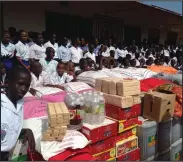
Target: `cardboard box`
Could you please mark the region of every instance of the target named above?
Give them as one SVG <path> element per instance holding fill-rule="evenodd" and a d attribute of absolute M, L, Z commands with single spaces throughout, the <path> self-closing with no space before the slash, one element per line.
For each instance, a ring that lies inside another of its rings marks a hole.
<path fill-rule="evenodd" d="M 137 104 L 132 106 L 129 108 L 123 109 L 119 107 L 108 104 L 107 103 L 105 107 L 106 111 L 106 116 L 110 117 L 117 120 L 126 120 L 131 118 L 138 117 L 141 113 L 141 104 Z"/>
<path fill-rule="evenodd" d="M 95 157 L 96 161 L 106 161 L 112 158 L 115 158 L 116 156 L 116 152 L 115 148 L 111 148 L 113 149 L 110 149 L 104 152 L 102 152 L 98 154 L 92 155 Z"/>
<path fill-rule="evenodd" d="M 140 82 L 137 80 L 128 79 L 124 79 L 122 80 L 117 82 L 117 94 L 120 96 L 128 96 L 139 95 L 140 93 Z"/>
<path fill-rule="evenodd" d="M 139 95 L 135 95 L 131 97 L 133 97 L 133 103 L 136 104 L 140 104 L 141 102 L 141 96 Z"/>
<path fill-rule="evenodd" d="M 95 83 L 95 87 L 96 91 L 97 91 L 101 92 L 102 90 L 102 82 L 105 78 L 106 77 L 102 78 L 96 78 Z M 107 76 L 106 78 L 108 78 Z"/>
<path fill-rule="evenodd" d="M 121 78 L 113 78 L 113 79 L 109 81 L 109 94 L 113 95 L 117 95 L 117 83 L 120 79 L 121 81 Z"/>
<path fill-rule="evenodd" d="M 140 161 L 140 148 L 138 148 L 134 150 L 121 156 L 117 158 L 117 161 Z"/>
<path fill-rule="evenodd" d="M 128 108 L 132 106 L 133 104 L 133 100 L 132 96 L 127 96 L 123 97 L 115 95 L 107 94 L 104 93 L 105 102 L 108 104 L 123 108 Z"/>
<path fill-rule="evenodd" d="M 117 125 L 118 129 L 117 127 L 118 133 L 121 133 L 131 129 L 137 126 L 138 126 L 138 117 L 135 118 L 132 118 L 128 120 L 123 120 L 119 121 L 111 118 L 108 118 L 115 121 L 118 123 Z"/>
<path fill-rule="evenodd" d="M 132 136 L 129 138 L 116 143 L 116 156 L 117 158 L 123 155 L 132 151 L 133 150 L 137 149 L 138 147 L 138 137 L 136 136 Z"/>
<path fill-rule="evenodd" d="M 106 78 L 102 80 L 102 92 L 107 93 L 105 94 L 109 94 L 109 86 L 110 80 L 113 78 Z"/>
<path fill-rule="evenodd" d="M 137 134 L 137 126 L 134 126 L 134 127 L 130 129 L 118 134 L 116 137 L 116 143 L 125 139 L 129 139 L 128 138 Z"/>
<path fill-rule="evenodd" d="M 109 138 L 104 140 L 91 144 L 91 151 L 92 155 L 98 154 L 99 153 L 104 152 L 111 149 L 115 147 L 116 142 L 115 141 L 115 137 L 111 137 Z"/>
<path fill-rule="evenodd" d="M 152 92 L 151 92 L 149 93 L 147 93 L 144 97 L 143 109 L 144 107 L 143 113 L 143 117 L 144 117 L 150 120 L 155 120 L 156 122 L 160 122 L 165 121 L 173 117 L 174 112 L 175 102 L 176 95 L 171 93 Z"/>
<path fill-rule="evenodd" d="M 92 125 L 87 123 L 83 123 L 82 133 L 87 137 L 87 139 L 92 141 L 92 143 L 94 143 L 98 142 L 102 140 L 104 140 L 110 137 L 118 135 L 117 134 L 117 122 L 113 120 L 106 118 L 103 123 L 104 124 L 98 125 Z"/>

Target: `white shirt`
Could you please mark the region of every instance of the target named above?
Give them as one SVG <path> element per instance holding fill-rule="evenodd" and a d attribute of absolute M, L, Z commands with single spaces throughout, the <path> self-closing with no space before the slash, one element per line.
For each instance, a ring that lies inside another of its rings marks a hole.
<path fill-rule="evenodd" d="M 57 50 L 57 54 L 58 58 L 62 60 L 62 62 L 67 62 L 71 60 L 71 55 L 70 51 L 68 47 L 65 47 L 61 45 Z"/>
<path fill-rule="evenodd" d="M 48 42 L 44 44 L 45 50 L 47 47 L 51 47 L 55 50 L 55 54 L 54 58 L 58 58 L 57 54 L 58 44 L 56 43 L 54 43 L 54 46 L 49 40 Z"/>
<path fill-rule="evenodd" d="M 15 46 L 16 52 L 17 50 L 16 56 L 20 57 L 20 59 L 27 61 L 29 60 L 30 56 L 29 45 L 27 44 L 23 44 L 20 40 Z"/>
<path fill-rule="evenodd" d="M 115 47 L 111 46 L 109 48 L 108 46 L 109 53 L 112 49 L 114 52 L 116 50 Z"/>
<path fill-rule="evenodd" d="M 170 56 L 170 52 L 167 50 L 163 50 L 162 49 L 161 54 L 164 54 L 164 56 L 168 56 L 169 57 Z"/>
<path fill-rule="evenodd" d="M 10 57 L 10 58 L 14 56 L 15 49 L 15 45 L 14 45 L 11 43 L 10 42 L 7 46 L 3 46 L 5 45 L 1 43 L 1 54 L 2 56 L 6 56 L 9 55 Z"/>
<path fill-rule="evenodd" d="M 16 144 L 17 141 L 23 126 L 23 100 L 19 100 L 17 103 L 17 107 L 16 109 L 12 102 L 8 99 L 6 95 L 1 93 L 1 151 L 11 151 Z"/>
<path fill-rule="evenodd" d="M 52 60 L 47 64 L 46 60 L 42 58 L 42 59 L 39 60 L 40 63 L 42 67 L 43 71 L 44 71 L 49 74 L 51 74 L 55 72 L 56 70 L 56 68 L 58 64 L 58 62 L 54 60 Z"/>
<path fill-rule="evenodd" d="M 73 63 L 77 63 L 78 64 L 80 60 L 83 56 L 83 54 L 81 48 L 77 47 L 79 48 L 76 48 L 72 46 L 70 49 L 71 56 L 71 60 Z"/>
<path fill-rule="evenodd" d="M 125 56 L 126 58 L 126 54 L 128 54 L 128 51 L 126 50 L 120 50 L 118 47 L 115 52 L 115 57 L 113 58 L 118 59 L 120 57 L 124 58 Z"/>
<path fill-rule="evenodd" d="M 37 78 L 31 71 L 31 83 L 30 88 L 43 87 L 45 84 L 46 86 L 46 83 L 48 79 L 49 75 L 47 75 L 47 73 L 43 71 L 42 72 L 39 76 L 39 78 Z"/>
<path fill-rule="evenodd" d="M 46 48 L 45 50 L 44 46 L 40 46 L 36 44 L 34 44 L 30 46 L 30 58 L 38 59 L 38 60 L 42 58 L 45 58 L 46 56 L 45 51 L 46 53 Z"/>
<path fill-rule="evenodd" d="M 84 58 L 90 58 L 95 62 L 96 62 L 96 58 L 95 55 L 96 57 L 95 53 L 91 54 L 92 53 L 89 52 L 85 53 Z"/>
<path fill-rule="evenodd" d="M 65 83 L 67 83 L 73 80 L 73 76 L 66 74 L 68 73 L 63 73 L 62 77 L 59 76 L 57 72 L 54 72 L 49 79 L 49 82 L 46 84 L 57 85 L 61 85 Z"/>

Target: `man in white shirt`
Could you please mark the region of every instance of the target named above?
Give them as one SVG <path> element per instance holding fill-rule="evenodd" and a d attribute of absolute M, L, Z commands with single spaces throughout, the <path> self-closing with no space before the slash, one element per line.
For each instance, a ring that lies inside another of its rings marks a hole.
<path fill-rule="evenodd" d="M 44 48 L 46 49 L 47 47 L 51 47 L 55 50 L 55 54 L 54 58 L 57 59 L 58 59 L 57 53 L 58 45 L 56 42 L 56 35 L 54 34 L 49 34 L 49 41 L 44 44 Z"/>
<path fill-rule="evenodd" d="M 6 94 L 1 94 L 1 160 L 8 161 L 8 155 L 10 151 L 14 148 L 19 137 L 23 132 L 24 136 L 24 140 L 27 141 L 31 151 L 35 151 L 35 143 L 34 136 L 31 130 L 29 129 L 22 129 L 23 127 L 23 99 L 24 95 L 28 92 L 30 86 L 31 80 L 31 76 L 29 72 L 25 69 L 20 67 L 17 67 L 13 69 L 8 73 L 8 89 L 6 90 Z"/>
<path fill-rule="evenodd" d="M 10 35 L 8 31 L 4 31 L 2 40 L 1 45 L 1 56 L 6 57 L 7 57 L 7 58 L 3 60 L 3 62 L 5 66 L 5 67 L 7 70 L 12 68 L 13 61 L 12 58 L 14 57 L 15 51 L 15 44 L 14 46 L 11 42 L 10 44 Z"/>
<path fill-rule="evenodd" d="M 123 44 L 119 44 L 115 52 L 115 57 L 113 58 L 117 60 L 119 57 L 125 58 L 123 57 L 127 57 L 126 56 L 128 53 L 129 52 L 125 49 L 124 48 L 122 45 Z"/>
<path fill-rule="evenodd" d="M 72 45 L 73 45 L 70 49 L 71 56 L 71 60 L 75 65 L 76 66 L 80 65 L 79 64 L 80 59 L 83 58 L 83 50 L 82 52 L 81 48 L 78 47 L 79 38 L 76 38 L 72 40 Z"/>
<path fill-rule="evenodd" d="M 63 38 L 62 43 L 61 41 L 61 45 L 57 50 L 57 55 L 59 60 L 62 60 L 62 62 L 66 63 L 70 61 L 71 59 L 71 55 L 68 45 L 68 39 L 67 38 Z"/>
<path fill-rule="evenodd" d="M 47 47 L 46 50 L 46 58 L 43 58 L 39 60 L 40 63 L 42 67 L 42 70 L 49 74 L 51 74 L 55 72 L 56 70 L 56 69 L 58 62 L 54 60 L 53 60 L 55 53 L 54 49 L 51 47 Z"/>

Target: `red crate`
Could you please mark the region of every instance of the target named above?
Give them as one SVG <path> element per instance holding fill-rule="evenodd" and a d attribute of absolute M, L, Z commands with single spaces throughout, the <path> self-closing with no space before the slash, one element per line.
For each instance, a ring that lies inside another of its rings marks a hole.
<path fill-rule="evenodd" d="M 131 118 L 138 117 L 141 113 L 141 104 L 137 104 L 132 106 L 133 107 L 123 109 L 123 108 L 118 107 L 108 104 L 106 104 L 106 116 L 110 117 L 117 120 L 126 120 Z"/>
<path fill-rule="evenodd" d="M 140 159 L 140 148 L 138 148 L 134 150 L 125 154 L 118 158 L 117 159 L 116 161 L 139 161 Z"/>

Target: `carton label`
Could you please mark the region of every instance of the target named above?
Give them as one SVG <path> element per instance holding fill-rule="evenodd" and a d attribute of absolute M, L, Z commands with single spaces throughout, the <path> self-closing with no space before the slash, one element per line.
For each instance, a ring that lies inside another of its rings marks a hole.
<path fill-rule="evenodd" d="M 116 154 L 115 149 L 112 149 L 110 152 L 110 157 L 113 157 L 111 158 L 115 157 Z"/>
<path fill-rule="evenodd" d="M 175 161 L 180 161 L 181 158 L 179 157 L 181 156 L 180 153 L 181 152 L 177 152 L 176 154 L 175 152 Z"/>
<path fill-rule="evenodd" d="M 156 134 L 148 136 L 148 147 L 151 147 L 155 146 L 156 140 Z"/>

